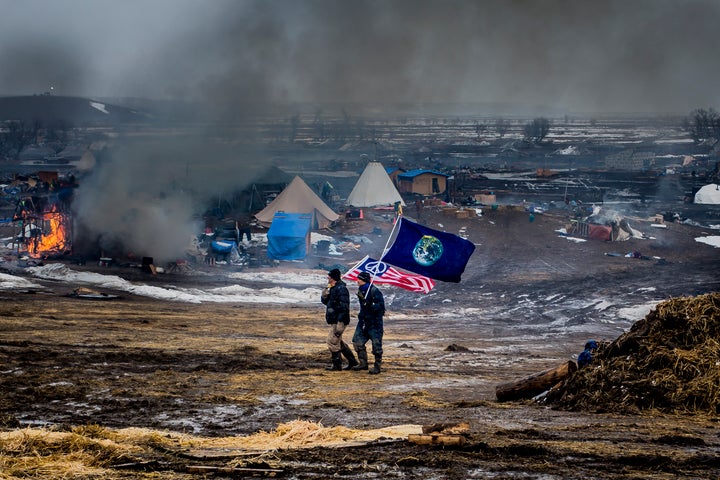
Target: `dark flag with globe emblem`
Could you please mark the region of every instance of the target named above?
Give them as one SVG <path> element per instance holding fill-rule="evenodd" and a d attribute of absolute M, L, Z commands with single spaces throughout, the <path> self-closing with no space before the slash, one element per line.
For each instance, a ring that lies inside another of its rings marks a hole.
<path fill-rule="evenodd" d="M 384 262 L 433 279 L 448 282 L 459 282 L 469 259 L 475 249 L 475 245 L 471 242 L 456 235 L 431 229 L 400 217 L 397 237 L 393 243 L 381 259 Z"/>

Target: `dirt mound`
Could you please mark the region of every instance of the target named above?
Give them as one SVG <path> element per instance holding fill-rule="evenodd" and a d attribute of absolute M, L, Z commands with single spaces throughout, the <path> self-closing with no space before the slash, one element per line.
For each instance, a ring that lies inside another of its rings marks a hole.
<path fill-rule="evenodd" d="M 611 343 L 600 346 L 594 357 L 592 364 L 579 370 L 560 387 L 549 395 L 547 401 L 564 409 L 627 413 L 655 409 L 661 412 L 717 415 L 720 411 L 720 311 L 720 293 L 711 293 L 695 297 L 677 298 L 662 302 L 643 319 L 635 323 L 630 330 Z"/>

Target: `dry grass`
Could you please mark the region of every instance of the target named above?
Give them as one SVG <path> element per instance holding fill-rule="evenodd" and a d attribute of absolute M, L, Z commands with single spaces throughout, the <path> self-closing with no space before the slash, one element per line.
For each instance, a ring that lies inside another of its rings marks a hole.
<path fill-rule="evenodd" d="M 31 478 L 107 478 L 115 473 L 111 466 L 122 463 L 136 461 L 153 455 L 157 456 L 157 451 L 172 452 L 208 457 L 221 452 L 223 456 L 243 455 L 249 453 L 265 453 L 280 449 L 299 449 L 317 447 L 335 447 L 351 444 L 364 443 L 382 439 L 404 439 L 410 434 L 422 433 L 421 425 L 401 425 L 371 430 L 358 430 L 341 426 L 325 427 L 318 423 L 298 420 L 279 425 L 275 430 L 242 437 L 203 437 L 138 428 L 112 430 L 94 425 L 78 427 L 67 433 L 45 429 L 21 429 L 8 432 L 0 432 L 0 479 Z"/>
<path fill-rule="evenodd" d="M 108 435 L 97 435 L 103 430 L 98 427 L 80 427 L 68 432 L 59 432 L 42 429 L 25 429 L 0 433 L 0 478 L 71 478 L 100 476 L 108 465 L 122 461 L 122 459 L 141 452 L 141 448 L 136 445 L 125 443 Z"/>

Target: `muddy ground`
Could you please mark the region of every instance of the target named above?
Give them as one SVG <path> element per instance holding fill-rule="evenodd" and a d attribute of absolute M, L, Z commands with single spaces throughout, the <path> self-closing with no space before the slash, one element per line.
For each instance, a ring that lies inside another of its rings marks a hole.
<path fill-rule="evenodd" d="M 60 429 L 93 423 L 107 428 L 142 427 L 212 436 L 246 435 L 297 419 L 362 429 L 401 424 L 469 422 L 472 429 L 465 446 L 417 446 L 406 441 L 373 443 L 362 447 L 273 452 L 271 464 L 286 478 L 411 478 L 436 479 L 502 478 L 563 479 L 703 479 L 720 477 L 720 425 L 717 418 L 662 415 L 650 412 L 642 415 L 562 411 L 528 400 L 498 404 L 493 391 L 499 383 L 519 379 L 573 359 L 589 336 L 613 340 L 632 323 L 620 314 L 622 309 L 668 298 L 719 290 L 719 250 L 694 241 L 704 229 L 671 223 L 666 229 L 651 229 L 650 222 L 635 218 L 633 225 L 653 237 L 614 244 L 597 241 L 572 243 L 555 232 L 568 221 L 562 213 L 539 215 L 530 223 L 527 213 L 511 210 L 488 212 L 480 219 L 456 219 L 427 208 L 421 221 L 454 233 L 462 232 L 479 246 L 460 284 L 440 284 L 426 297 L 385 288 L 389 303 L 385 339 L 386 352 L 383 373 L 374 377 L 363 372 L 328 372 L 322 305 L 266 306 L 164 302 L 120 292 L 116 300 L 84 300 L 67 296 L 77 285 L 45 282 L 46 289 L 0 293 L 0 410 L 4 429 L 47 426 Z M 187 464 L 226 465 L 230 458 L 196 458 L 176 452 L 159 451 L 138 459 L 157 473 L 108 469 L 107 477 L 196 478 L 184 471 Z M 146 283 L 224 282 L 219 276 L 151 275 L 118 270 L 112 272 Z M 379 224 L 365 223 L 344 226 L 349 233 L 368 233 Z M 647 259 L 606 256 L 610 252 L 640 251 Z M 312 257 L 306 267 L 338 260 Z M 594 300 L 614 303 L 600 310 Z"/>

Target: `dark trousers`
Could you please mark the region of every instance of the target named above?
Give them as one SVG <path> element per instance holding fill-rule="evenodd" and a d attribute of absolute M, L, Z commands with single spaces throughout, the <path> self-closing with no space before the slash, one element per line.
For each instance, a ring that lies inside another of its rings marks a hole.
<path fill-rule="evenodd" d="M 376 356 L 382 357 L 383 352 L 382 341 L 384 331 L 382 326 L 362 329 L 358 326 L 356 329 L 352 338 L 352 342 L 356 350 L 364 349 L 368 341 L 370 341 L 372 345 L 372 354 Z"/>

